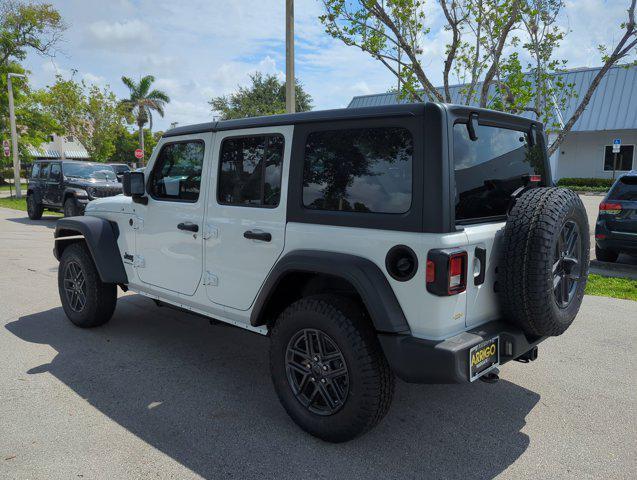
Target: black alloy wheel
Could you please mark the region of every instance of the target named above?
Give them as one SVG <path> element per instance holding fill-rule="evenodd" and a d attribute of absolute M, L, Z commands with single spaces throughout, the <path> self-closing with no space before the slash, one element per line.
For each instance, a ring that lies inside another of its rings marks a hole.
<path fill-rule="evenodd" d="M 575 295 L 581 275 L 581 249 L 580 232 L 579 227 L 576 222 L 570 220 L 565 223 L 561 230 L 556 244 L 553 261 L 553 287 L 556 304 L 562 309 L 568 307 Z"/>
<path fill-rule="evenodd" d="M 68 304 L 74 312 L 81 312 L 84 308 L 86 304 L 86 279 L 79 263 L 72 261 L 67 263 L 64 275 L 64 288 L 68 302 Z"/>
<path fill-rule="evenodd" d="M 286 371 L 289 384 L 295 396 L 300 403 L 311 412 L 320 415 L 332 415 L 339 411 L 345 403 L 349 390 L 349 375 L 344 356 L 332 338 L 320 330 L 307 328 L 299 331 L 290 339 L 286 351 Z"/>

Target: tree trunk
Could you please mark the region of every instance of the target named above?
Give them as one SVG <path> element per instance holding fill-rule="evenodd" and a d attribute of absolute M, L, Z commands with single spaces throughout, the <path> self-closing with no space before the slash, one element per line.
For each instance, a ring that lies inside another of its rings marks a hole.
<path fill-rule="evenodd" d="M 140 148 L 144 153 L 144 157 L 140 160 L 141 166 L 145 166 L 145 159 L 144 144 L 143 125 L 144 124 L 140 124 L 139 127 L 139 142 Z"/>

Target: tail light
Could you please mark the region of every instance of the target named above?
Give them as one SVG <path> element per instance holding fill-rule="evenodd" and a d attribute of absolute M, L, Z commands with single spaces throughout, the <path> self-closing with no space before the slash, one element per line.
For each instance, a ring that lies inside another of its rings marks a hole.
<path fill-rule="evenodd" d="M 541 175 L 531 175 L 529 179 L 530 182 L 533 183 L 540 183 L 541 181 Z"/>
<path fill-rule="evenodd" d="M 616 214 L 620 213 L 622 209 L 622 205 L 618 203 L 605 202 L 601 202 L 599 206 L 600 213 L 615 214 Z"/>
<path fill-rule="evenodd" d="M 427 289 L 429 292 L 440 296 L 448 296 L 457 294 L 465 291 L 467 278 L 467 252 L 453 249 L 439 249 L 429 251 L 428 255 L 426 275 Z"/>

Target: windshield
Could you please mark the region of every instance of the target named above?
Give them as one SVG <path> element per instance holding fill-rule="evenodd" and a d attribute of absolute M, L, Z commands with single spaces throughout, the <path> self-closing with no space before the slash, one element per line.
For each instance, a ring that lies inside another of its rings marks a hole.
<path fill-rule="evenodd" d="M 86 179 L 107 180 L 116 180 L 116 176 L 113 168 L 109 165 L 90 164 L 82 163 L 64 163 L 64 174 L 66 177 L 70 177 Z"/>

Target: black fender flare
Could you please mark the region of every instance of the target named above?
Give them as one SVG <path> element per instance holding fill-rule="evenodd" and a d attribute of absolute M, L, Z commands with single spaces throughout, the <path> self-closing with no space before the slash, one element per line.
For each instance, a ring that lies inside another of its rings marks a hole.
<path fill-rule="evenodd" d="M 88 216 L 63 218 L 57 221 L 54 237 L 55 237 L 54 255 L 59 261 L 63 251 L 66 237 L 72 237 L 83 236 L 102 281 L 106 283 L 127 284 L 128 280 L 117 242 L 119 235 L 119 230 L 116 224 L 102 218 Z"/>
<path fill-rule="evenodd" d="M 375 328 L 378 332 L 391 333 L 409 333 L 410 329 L 402 309 L 386 276 L 376 264 L 368 259 L 355 255 L 323 251 L 307 250 L 295 250 L 282 257 L 270 272 L 259 293 L 252 309 L 250 320 L 253 326 L 263 325 L 266 321 L 261 314 L 283 278 L 290 273 L 304 272 L 330 275 L 342 278 L 350 283 L 359 294 L 370 316 Z"/>

